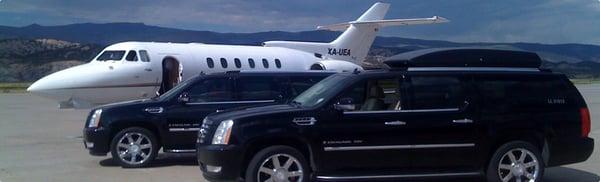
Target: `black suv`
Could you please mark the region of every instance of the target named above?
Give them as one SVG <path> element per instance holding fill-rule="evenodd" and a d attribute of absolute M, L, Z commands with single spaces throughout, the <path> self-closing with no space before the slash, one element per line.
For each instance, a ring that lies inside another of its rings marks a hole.
<path fill-rule="evenodd" d="M 164 152 L 195 152 L 195 146 L 196 134 L 204 117 L 213 112 L 219 112 L 225 109 L 255 105 L 264 105 L 280 103 L 285 103 L 313 85 L 333 73 L 322 72 L 228 72 L 197 76 L 182 83 L 159 97 L 151 99 L 132 101 L 101 106 L 92 110 L 87 118 L 84 130 L 84 143 L 90 154 L 103 156 L 110 152 L 115 160 L 125 167 L 141 167 L 149 164 L 157 155 L 157 153 L 162 146 Z"/>
<path fill-rule="evenodd" d="M 386 60 L 391 70 L 383 70 L 335 74 L 314 85 L 287 104 L 233 110 L 228 112 L 211 114 L 205 118 L 197 140 L 197 157 L 204 176 L 208 180 L 289 181 L 372 180 L 381 179 L 485 176 L 488 181 L 541 181 L 545 167 L 561 165 L 585 161 L 593 151 L 593 139 L 588 137 L 590 130 L 590 117 L 585 101 L 571 82 L 563 75 L 539 68 L 541 61 L 537 54 L 517 51 L 466 48 L 425 50 L 401 54 Z"/>

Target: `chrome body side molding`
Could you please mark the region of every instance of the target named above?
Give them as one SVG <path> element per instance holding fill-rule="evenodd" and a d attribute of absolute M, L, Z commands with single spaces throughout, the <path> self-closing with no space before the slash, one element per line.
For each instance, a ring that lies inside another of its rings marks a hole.
<path fill-rule="evenodd" d="M 509 67 L 410 67 L 406 70 L 411 71 L 503 71 L 524 72 L 538 72 L 541 70 L 537 68 L 529 68 Z"/>
<path fill-rule="evenodd" d="M 473 147 L 476 145 L 473 143 L 463 143 L 461 144 L 429 144 L 407 145 L 392 145 L 370 146 L 352 146 L 330 147 L 324 147 L 325 152 L 326 151 L 346 151 L 367 150 L 379 150 L 400 149 L 417 149 L 438 148 L 447 148 L 468 147 Z"/>
<path fill-rule="evenodd" d="M 213 102 L 195 102 L 185 103 L 188 105 L 205 105 L 222 104 L 245 104 L 262 103 L 271 103 L 276 101 L 274 100 L 254 100 L 252 101 L 231 101 Z"/>
<path fill-rule="evenodd" d="M 198 131 L 201 129 L 199 128 L 169 128 L 169 131 L 172 132 L 181 132 L 194 131 Z"/>
<path fill-rule="evenodd" d="M 189 153 L 196 152 L 196 150 L 194 149 L 163 149 L 163 152 L 172 153 Z"/>
<path fill-rule="evenodd" d="M 404 113 L 423 112 L 443 112 L 458 111 L 461 109 L 457 108 L 447 108 L 443 109 L 427 109 L 409 110 L 390 110 L 372 111 L 347 111 L 343 113 L 345 114 L 368 114 L 387 113 Z"/>
<path fill-rule="evenodd" d="M 478 172 L 464 172 L 462 173 L 441 173 L 419 174 L 413 174 L 391 175 L 380 175 L 358 176 L 317 176 L 317 179 L 324 180 L 350 180 L 355 179 L 353 180 L 362 179 L 379 179 L 400 178 L 410 178 L 431 177 L 441 177 L 462 176 L 476 176 L 481 174 Z"/>

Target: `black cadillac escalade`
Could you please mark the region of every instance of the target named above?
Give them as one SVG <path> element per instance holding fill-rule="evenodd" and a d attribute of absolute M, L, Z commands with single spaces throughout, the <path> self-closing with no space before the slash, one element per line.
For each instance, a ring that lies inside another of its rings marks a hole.
<path fill-rule="evenodd" d="M 541 61 L 537 54 L 525 52 L 474 48 L 424 50 L 406 53 L 389 58 L 386 63 L 391 69 L 385 70 L 335 74 L 314 85 L 287 104 L 233 110 L 226 112 L 212 114 L 206 117 L 198 134 L 197 155 L 201 171 L 207 180 L 283 181 L 318 181 L 354 180 L 369 181 L 383 179 L 473 176 L 483 176 L 489 181 L 541 181 L 545 167 L 555 166 L 585 161 L 593 151 L 593 139 L 588 137 L 590 130 L 590 117 L 585 101 L 571 82 L 563 75 L 539 68 Z"/>
<path fill-rule="evenodd" d="M 91 110 L 84 128 L 84 143 L 90 154 L 103 156 L 110 152 L 115 160 L 124 167 L 137 167 L 148 166 L 157 155 L 160 148 L 165 152 L 195 152 L 196 134 L 204 117 L 209 114 L 231 108 L 281 103 L 285 103 L 319 81 L 334 73 L 331 72 L 265 72 L 239 71 L 237 72 L 217 73 L 197 76 L 186 81 L 162 95 L 153 99 L 139 100 L 101 106 Z"/>

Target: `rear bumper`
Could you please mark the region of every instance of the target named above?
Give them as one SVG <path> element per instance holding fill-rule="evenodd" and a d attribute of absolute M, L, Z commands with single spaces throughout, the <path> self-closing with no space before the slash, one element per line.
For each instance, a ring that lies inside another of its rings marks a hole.
<path fill-rule="evenodd" d="M 555 139 L 550 141 L 550 156 L 549 161 L 547 166 L 549 167 L 562 165 L 575 163 L 582 162 L 588 159 L 591 155 L 593 151 L 594 147 L 594 140 L 591 138 L 578 138 L 574 139 L 570 138 L 568 139 Z"/>
<path fill-rule="evenodd" d="M 102 128 L 84 128 L 83 133 L 83 139 L 84 147 L 89 150 L 90 155 L 99 156 L 105 156 L 110 150 L 110 133 L 108 129 Z"/>
<path fill-rule="evenodd" d="M 197 157 L 200 168 L 205 178 L 210 181 L 233 181 L 239 179 L 242 169 L 243 161 L 243 152 L 242 148 L 237 146 L 231 145 L 207 145 L 201 146 L 200 144 L 197 148 Z M 221 168 L 219 172 L 212 172 L 206 169 L 208 166 L 217 167 Z"/>

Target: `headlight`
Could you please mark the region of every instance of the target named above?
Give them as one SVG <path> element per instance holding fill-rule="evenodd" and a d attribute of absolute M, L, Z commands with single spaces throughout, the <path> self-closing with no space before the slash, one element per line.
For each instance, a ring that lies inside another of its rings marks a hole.
<path fill-rule="evenodd" d="M 88 126 L 90 128 L 94 127 L 98 127 L 100 123 L 101 113 L 102 113 L 102 109 L 99 109 L 95 110 L 91 118 L 90 119 Z"/>
<path fill-rule="evenodd" d="M 221 144 L 225 145 L 228 144 L 230 137 L 233 124 L 233 120 L 224 120 L 226 121 L 222 121 L 217 128 L 213 137 L 212 144 Z"/>

